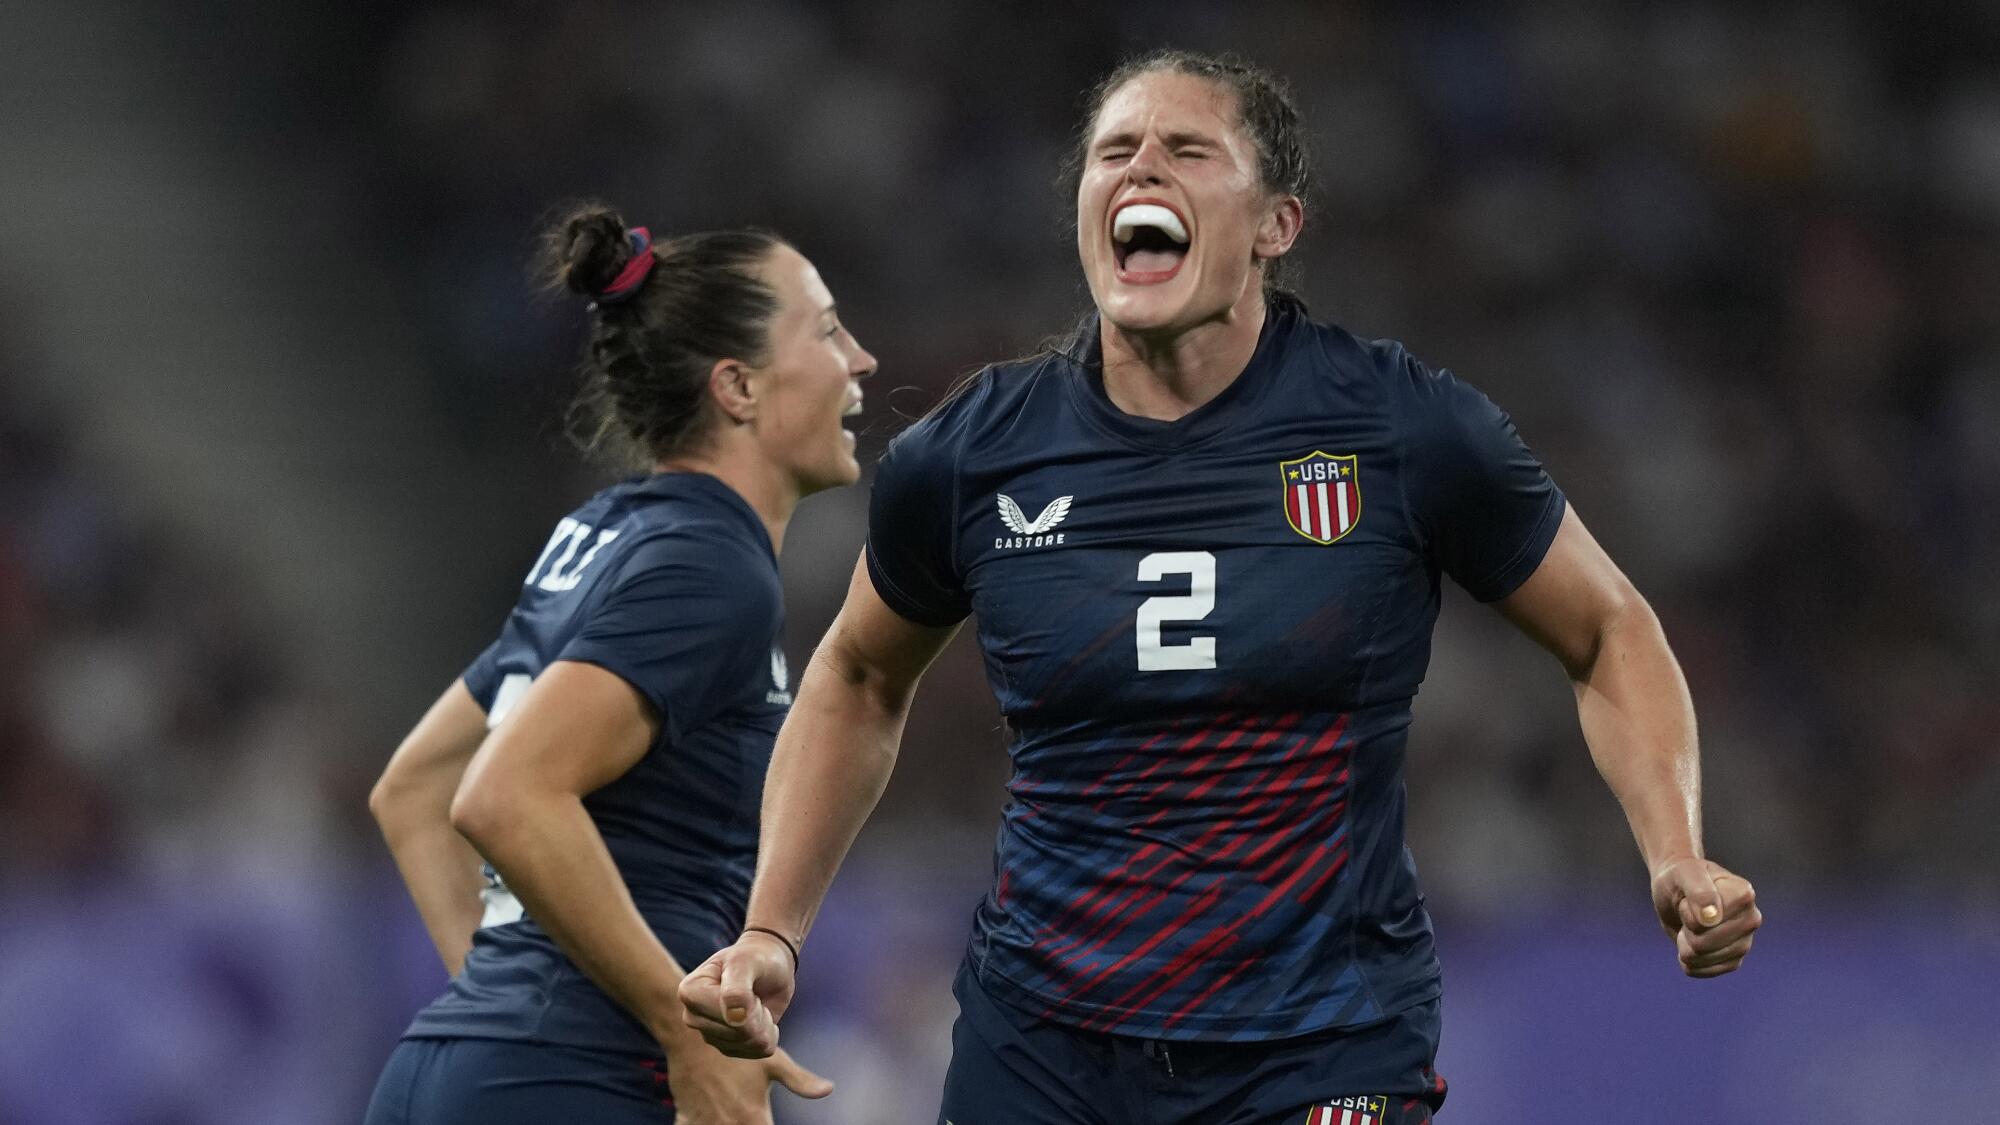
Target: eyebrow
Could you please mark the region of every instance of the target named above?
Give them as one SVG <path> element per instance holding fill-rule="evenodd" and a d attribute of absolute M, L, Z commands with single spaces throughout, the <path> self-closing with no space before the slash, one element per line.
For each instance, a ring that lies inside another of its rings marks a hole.
<path fill-rule="evenodd" d="M 1168 147 L 1178 147 L 1191 144 L 1196 145 L 1217 146 L 1220 142 L 1213 137 L 1205 133 L 1194 131 L 1182 130 L 1164 134 L 1162 138 Z M 1093 149 L 1122 145 L 1136 146 L 1138 142 L 1137 134 L 1129 130 L 1125 130 L 1098 138 L 1093 144 Z"/>

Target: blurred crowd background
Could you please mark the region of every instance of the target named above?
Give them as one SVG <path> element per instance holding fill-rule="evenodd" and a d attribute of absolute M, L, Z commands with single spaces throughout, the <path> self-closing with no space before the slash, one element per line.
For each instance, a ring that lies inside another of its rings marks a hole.
<path fill-rule="evenodd" d="M 1289 79 L 1318 147 L 1300 290 L 1315 314 L 1452 368 L 1505 406 L 1596 533 L 1657 606 L 1689 676 L 1702 723 L 1710 851 L 1757 882 L 1771 922 L 1745 974 L 1706 986 L 1679 981 L 1619 811 L 1589 763 L 1560 670 L 1490 612 L 1451 595 L 1410 747 L 1411 840 L 1438 918 L 1447 974 L 1447 1121 L 1681 1121 L 1693 1097 L 1721 1121 L 1875 1121 L 1885 1107 L 1971 1121 L 2000 1089 L 2000 1033 L 1965 1000 L 2000 964 L 2000 14 L 1987 4 L 924 3 L 367 3 L 325 6 L 16 0 L 0 30 L 0 816 L 0 1123 L 350 1122 L 403 1021 L 444 982 L 364 810 L 365 791 L 401 733 L 492 634 L 556 518 L 606 478 L 559 437 L 581 309 L 537 298 L 524 270 L 533 226 L 556 200 L 601 195 L 660 233 L 752 222 L 788 233 L 818 264 L 882 372 L 870 385 L 863 461 L 961 374 L 1063 330 L 1088 306 L 1056 177 L 1088 84 L 1134 48 L 1236 49 Z M 785 1121 L 928 1121 L 952 1011 L 945 985 L 982 883 L 1007 769 L 1003 736 L 968 637 L 927 678 L 899 772 L 816 932 L 788 1042 L 844 1089 Z M 799 669 L 832 614 L 863 536 L 863 490 L 810 500 L 786 545 L 791 666 Z"/>

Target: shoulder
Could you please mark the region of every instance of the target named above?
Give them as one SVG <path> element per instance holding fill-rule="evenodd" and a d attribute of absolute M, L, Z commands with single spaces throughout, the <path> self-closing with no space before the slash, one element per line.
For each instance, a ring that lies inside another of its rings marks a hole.
<path fill-rule="evenodd" d="M 776 600 L 781 589 L 776 566 L 759 528 L 748 526 L 748 517 L 700 506 L 665 504 L 654 506 L 631 523 L 611 563 L 611 584 L 615 591 L 645 586 L 653 594 L 676 590 L 762 602 Z"/>
<path fill-rule="evenodd" d="M 1383 394 L 1414 436 L 1451 430 L 1474 418 L 1482 418 L 1495 408 L 1481 392 L 1446 368 L 1429 366 L 1400 341 L 1391 338 L 1363 339 L 1333 325 L 1312 324 L 1313 332 L 1330 364 L 1344 376 L 1366 380 Z"/>
<path fill-rule="evenodd" d="M 1074 361 L 1057 351 L 985 366 L 961 382 L 942 401 L 890 439 L 876 468 L 876 476 L 921 476 L 938 487 L 955 475 L 966 450 L 1010 429 L 1021 419 L 1035 397 L 1055 387 Z"/>
<path fill-rule="evenodd" d="M 1370 381 L 1392 392 L 1423 395 L 1436 375 L 1412 354 L 1400 341 L 1388 338 L 1371 339 L 1360 337 L 1339 325 L 1302 316 L 1299 330 L 1302 343 L 1312 348 L 1324 365 L 1338 375 Z"/>
<path fill-rule="evenodd" d="M 1005 429 L 1020 416 L 1037 393 L 1050 388 L 1075 362 L 1063 353 L 1048 351 L 1026 358 L 987 365 L 963 381 L 935 407 L 891 439 L 883 460 L 932 466 L 953 464 L 966 447 L 976 443 L 983 437 Z"/>
<path fill-rule="evenodd" d="M 1401 341 L 1388 338 L 1364 338 L 1335 323 L 1312 319 L 1301 306 L 1293 307 L 1297 320 L 1289 346 L 1293 354 L 1312 364 L 1320 376 L 1370 400 L 1386 399 L 1399 408 L 1435 400 L 1453 377 L 1423 364 Z"/>

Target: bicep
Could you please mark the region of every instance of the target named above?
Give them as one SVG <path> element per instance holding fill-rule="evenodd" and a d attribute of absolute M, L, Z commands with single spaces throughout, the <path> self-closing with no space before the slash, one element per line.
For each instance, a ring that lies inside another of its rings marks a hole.
<path fill-rule="evenodd" d="M 814 656 L 814 663 L 831 671 L 841 682 L 869 692 L 893 709 L 903 709 L 922 674 L 957 632 L 960 625 L 934 626 L 914 622 L 891 608 L 878 591 L 863 554 L 854 570 L 846 600 Z"/>
<path fill-rule="evenodd" d="M 1554 538 L 1537 568 L 1514 592 L 1495 603 L 1501 614 L 1556 657 L 1574 679 L 1588 671 L 1607 629 L 1633 610 L 1650 612 L 1632 584 L 1599 545 L 1572 508 L 1566 511 Z"/>
<path fill-rule="evenodd" d="M 386 766 L 377 787 L 377 797 L 385 797 L 397 791 L 421 788 L 431 785 L 454 785 L 485 736 L 487 715 L 462 679 L 455 681 L 442 693 L 399 745 Z"/>
<path fill-rule="evenodd" d="M 642 758 L 655 739 L 659 723 L 652 707 L 625 679 L 603 667 L 560 659 L 549 666 L 480 747 L 465 774 L 461 796 L 483 789 L 586 795 L 622 776 Z"/>

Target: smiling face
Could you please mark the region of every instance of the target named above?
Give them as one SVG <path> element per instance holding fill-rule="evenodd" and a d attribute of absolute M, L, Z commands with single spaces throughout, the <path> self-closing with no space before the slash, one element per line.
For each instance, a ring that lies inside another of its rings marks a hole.
<path fill-rule="evenodd" d="M 1172 336 L 1222 316 L 1251 298 L 1261 299 L 1262 271 L 1257 264 L 1288 252 L 1302 224 L 1302 206 L 1296 197 L 1267 189 L 1261 179 L 1258 147 L 1242 123 L 1235 93 L 1210 79 L 1171 71 L 1145 71 L 1116 89 L 1101 104 L 1085 146 L 1077 199 L 1078 250 L 1090 289 L 1105 320 L 1123 332 Z"/>
<path fill-rule="evenodd" d="M 755 409 L 750 421 L 754 437 L 765 458 L 786 470 L 802 495 L 857 481 L 860 475 L 853 434 L 842 427 L 842 418 L 860 413 L 863 396 L 858 381 L 874 373 L 877 363 L 840 322 L 832 295 L 810 261 L 792 247 L 781 244 L 773 248 L 758 273 L 778 299 L 778 309 L 770 321 L 768 362 L 747 371 L 748 390 Z"/>

